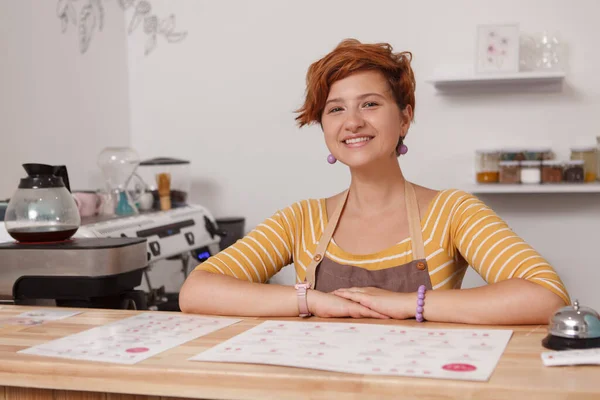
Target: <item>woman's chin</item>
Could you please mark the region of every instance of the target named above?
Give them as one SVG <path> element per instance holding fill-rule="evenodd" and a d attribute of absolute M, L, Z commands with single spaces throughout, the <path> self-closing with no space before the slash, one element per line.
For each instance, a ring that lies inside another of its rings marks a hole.
<path fill-rule="evenodd" d="M 362 155 L 355 155 L 351 157 L 345 157 L 339 161 L 341 161 L 352 170 L 357 170 L 366 169 L 370 168 L 378 164 L 384 163 L 381 157 L 377 157 Z"/>

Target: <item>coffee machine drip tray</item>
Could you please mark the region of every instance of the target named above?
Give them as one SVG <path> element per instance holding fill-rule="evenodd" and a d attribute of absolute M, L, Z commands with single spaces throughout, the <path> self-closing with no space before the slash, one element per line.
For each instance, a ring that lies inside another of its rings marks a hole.
<path fill-rule="evenodd" d="M 145 238 L 77 238 L 70 240 L 53 243 L 26 244 L 14 242 L 0 243 L 0 296 L 4 298 L 56 298 L 62 296 L 61 292 L 67 292 L 74 297 L 109 296 L 130 289 L 140 284 L 142 273 L 148 264 Z M 31 293 L 33 286 L 38 291 L 47 293 Z"/>

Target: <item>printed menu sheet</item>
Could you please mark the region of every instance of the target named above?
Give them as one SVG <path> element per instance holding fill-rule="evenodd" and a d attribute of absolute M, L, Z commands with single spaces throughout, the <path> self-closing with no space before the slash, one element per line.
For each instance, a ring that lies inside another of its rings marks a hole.
<path fill-rule="evenodd" d="M 40 309 L 25 312 L 12 317 L 0 317 L 0 326 L 5 325 L 16 325 L 33 326 L 42 324 L 49 321 L 53 321 L 67 318 L 81 313 L 81 311 L 58 310 L 50 309 Z"/>
<path fill-rule="evenodd" d="M 108 324 L 19 351 L 19 353 L 72 359 L 106 362 L 124 364 L 134 364 L 169 349 L 236 323 L 241 320 L 227 318 L 164 314 L 145 313 Z"/>
<path fill-rule="evenodd" d="M 578 365 L 600 365 L 600 348 L 592 348 L 588 349 L 555 351 L 544 352 L 540 355 L 545 366 L 555 366 Z"/>
<path fill-rule="evenodd" d="M 279 365 L 360 374 L 389 375 L 484 381 L 488 381 L 512 335 L 512 330 L 477 330 L 413 328 L 388 325 L 267 321 L 191 358 L 194 361 L 247 363 Z"/>

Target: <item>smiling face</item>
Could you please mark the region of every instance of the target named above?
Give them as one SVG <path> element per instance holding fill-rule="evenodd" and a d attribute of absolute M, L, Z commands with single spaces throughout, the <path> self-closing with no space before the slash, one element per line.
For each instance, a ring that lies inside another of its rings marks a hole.
<path fill-rule="evenodd" d="M 375 163 L 382 160 L 396 157 L 396 149 L 400 136 L 404 136 L 407 132 L 412 115 L 412 111 L 409 105 L 403 112 L 399 109 L 389 85 L 383 74 L 377 71 L 363 71 L 351 75 L 332 84 L 322 116 L 322 125 L 327 146 L 333 155 L 342 162 L 352 168 L 358 168 Z"/>

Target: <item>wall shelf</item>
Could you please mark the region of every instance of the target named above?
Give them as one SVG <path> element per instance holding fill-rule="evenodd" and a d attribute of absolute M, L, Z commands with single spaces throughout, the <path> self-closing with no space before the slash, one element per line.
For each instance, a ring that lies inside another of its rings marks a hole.
<path fill-rule="evenodd" d="M 477 184 L 467 185 L 463 187 L 463 190 L 475 194 L 516 194 L 521 193 L 525 194 L 540 193 L 600 193 L 600 182 L 596 183 L 587 183 L 571 184 L 567 183 L 551 184 L 501 184 L 497 183 L 487 184 Z"/>
<path fill-rule="evenodd" d="M 457 75 L 438 75 L 426 81 L 440 90 L 465 89 L 486 86 L 557 86 L 561 85 L 566 75 L 564 71 L 528 71 L 508 74 L 502 73 L 473 74 Z"/>

